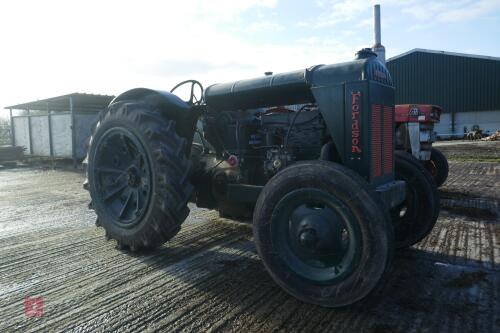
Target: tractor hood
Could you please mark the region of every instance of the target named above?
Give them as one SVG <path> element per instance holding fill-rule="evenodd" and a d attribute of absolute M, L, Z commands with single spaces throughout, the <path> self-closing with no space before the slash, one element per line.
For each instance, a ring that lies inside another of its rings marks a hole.
<path fill-rule="evenodd" d="M 392 80 L 389 71 L 377 58 L 373 52 L 364 49 L 357 53 L 357 59 L 353 61 L 330 65 L 318 65 L 306 69 L 228 83 L 216 84 L 208 87 L 205 92 L 205 100 L 208 108 L 219 110 L 232 110 L 296 104 L 313 103 L 315 102 L 311 89 L 316 87 L 337 85 L 352 81 L 369 80 L 375 81 L 389 86 L 393 86 Z"/>

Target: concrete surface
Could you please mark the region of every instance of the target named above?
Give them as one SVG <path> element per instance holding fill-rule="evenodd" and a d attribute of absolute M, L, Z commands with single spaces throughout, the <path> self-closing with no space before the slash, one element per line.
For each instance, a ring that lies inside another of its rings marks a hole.
<path fill-rule="evenodd" d="M 444 206 L 435 229 L 425 240 L 413 248 L 398 252 L 386 283 L 363 302 L 344 309 L 333 310 L 305 304 L 289 296 L 273 283 L 261 264 L 251 240 L 251 232 L 248 226 L 218 218 L 218 213 L 194 208 L 179 234 L 169 243 L 157 251 L 141 255 L 130 255 L 117 250 L 113 241 L 105 242 L 103 230 L 94 226 L 95 215 L 85 207 L 90 199 L 81 186 L 83 175 L 74 172 L 41 170 L 25 168 L 0 170 L 0 332 L 21 332 L 159 331 L 308 332 L 500 332 L 500 220 L 495 212 L 500 198 L 500 163 L 450 162 L 452 174 L 442 190 Z M 43 316 L 29 318 L 25 316 L 24 297 L 44 297 Z"/>

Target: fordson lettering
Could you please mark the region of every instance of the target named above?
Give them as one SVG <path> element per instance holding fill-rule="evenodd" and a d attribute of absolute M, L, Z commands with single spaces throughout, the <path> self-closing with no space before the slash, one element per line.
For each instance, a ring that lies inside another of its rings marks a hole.
<path fill-rule="evenodd" d="M 352 117 L 351 128 L 351 142 L 352 148 L 351 153 L 361 153 L 360 142 L 360 100 L 361 92 L 357 91 L 351 93 L 351 100 L 352 98 L 351 105 L 352 105 L 351 110 Z"/>

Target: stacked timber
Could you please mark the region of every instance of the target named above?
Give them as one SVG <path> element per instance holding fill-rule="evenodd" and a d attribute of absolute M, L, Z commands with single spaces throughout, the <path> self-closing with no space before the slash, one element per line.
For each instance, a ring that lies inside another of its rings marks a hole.
<path fill-rule="evenodd" d="M 500 130 L 495 133 L 489 136 L 482 139 L 482 141 L 500 141 Z"/>
<path fill-rule="evenodd" d="M 24 155 L 24 152 L 25 148 L 20 146 L 0 146 L 0 162 L 15 161 L 22 160 Z"/>

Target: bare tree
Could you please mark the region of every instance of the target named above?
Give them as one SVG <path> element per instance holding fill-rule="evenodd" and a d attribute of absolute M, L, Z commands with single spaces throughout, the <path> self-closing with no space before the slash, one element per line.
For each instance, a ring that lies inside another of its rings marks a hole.
<path fill-rule="evenodd" d="M 7 119 L 0 118 L 0 145 L 6 145 L 11 144 L 11 129 L 9 120 Z"/>

